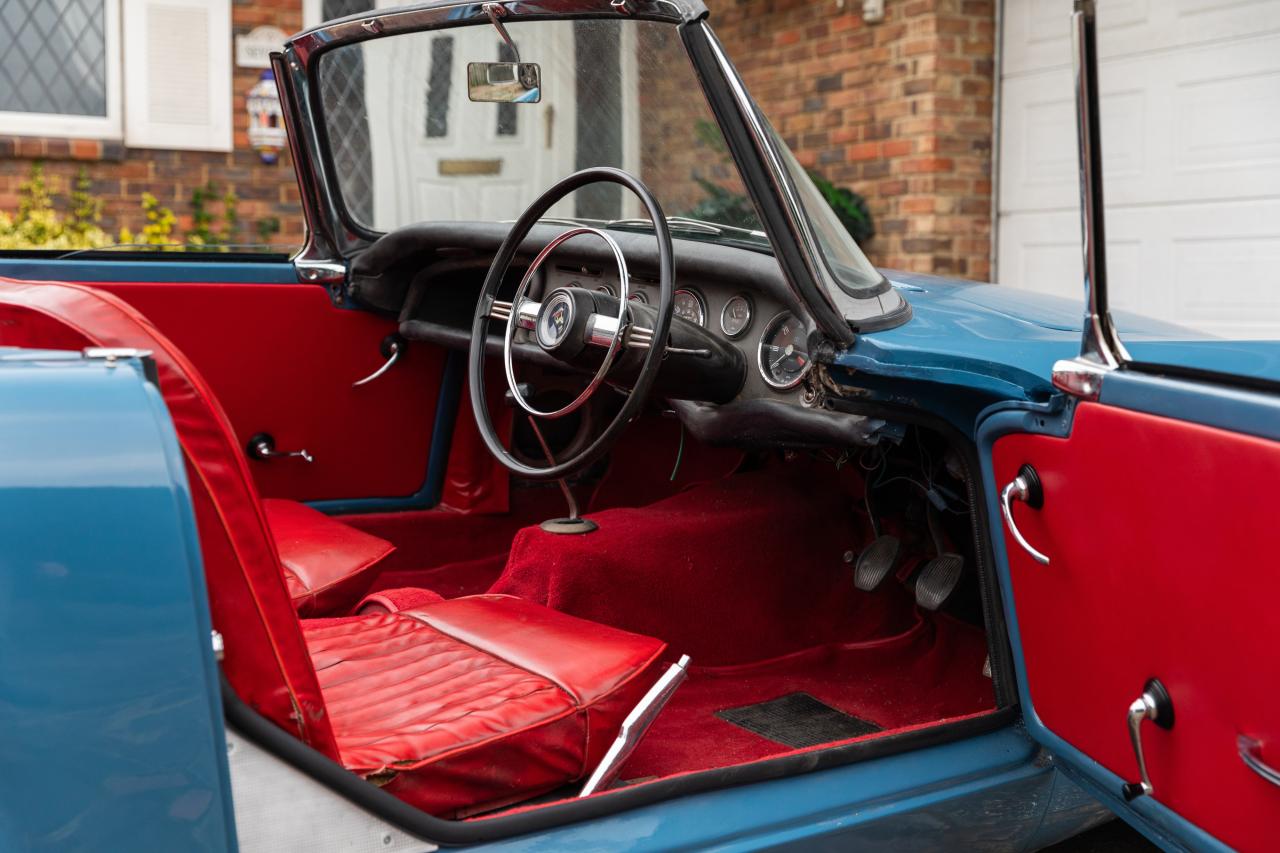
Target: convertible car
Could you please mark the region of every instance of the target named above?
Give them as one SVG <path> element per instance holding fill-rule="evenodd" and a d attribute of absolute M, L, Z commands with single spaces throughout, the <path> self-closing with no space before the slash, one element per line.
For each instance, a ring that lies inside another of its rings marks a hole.
<path fill-rule="evenodd" d="M 4 731 L 0 845 L 11 850 L 420 850 L 476 844 L 505 849 L 1038 849 L 1119 816 L 1168 849 L 1268 849 L 1280 830 L 1280 656 L 1274 654 L 1276 500 L 1265 497 L 1280 476 L 1280 346 L 1195 339 L 1155 322 L 1134 322 L 1120 340 L 1107 300 L 1093 3 L 1076 2 L 1077 91 L 1086 278 L 1080 303 L 874 268 L 744 88 L 698 0 L 443 0 L 337 20 L 294 36 L 273 59 L 309 234 L 294 257 L 118 252 L 0 257 L 0 561 L 0 722 Z"/>

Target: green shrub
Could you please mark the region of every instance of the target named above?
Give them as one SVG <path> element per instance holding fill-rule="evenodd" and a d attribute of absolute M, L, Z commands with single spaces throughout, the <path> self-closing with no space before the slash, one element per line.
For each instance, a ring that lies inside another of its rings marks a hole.
<path fill-rule="evenodd" d="M 191 197 L 192 227 L 184 237 L 176 232 L 176 215 L 150 193 L 143 193 L 140 200 L 144 222 L 138 234 L 123 226 L 115 239 L 100 227 L 104 202 L 91 194 L 91 183 L 86 169 L 81 167 L 67 194 L 68 211 L 64 216 L 55 209 L 54 198 L 40 161 L 32 164 L 30 177 L 19 185 L 19 205 L 15 214 L 0 211 L 0 250 L 81 250 L 123 245 L 155 246 L 167 251 L 202 250 L 225 251 L 239 239 L 242 227 L 238 211 L 239 198 L 231 188 L 220 194 L 212 182 L 194 190 Z M 267 217 L 256 224 L 256 232 L 264 245 L 282 229 L 277 217 Z M 215 199 L 222 204 L 219 227 L 214 229 L 215 216 L 208 206 Z"/>
<path fill-rule="evenodd" d="M 15 217 L 0 210 L 0 249 L 55 249 L 70 250 L 98 248 L 111 245 L 112 239 L 96 223 L 100 218 L 101 204 L 88 195 L 89 180 L 83 170 L 77 179 L 71 197 L 73 209 L 65 219 L 56 212 L 41 164 L 36 162 L 32 168 L 30 178 L 19 185 L 19 207 Z"/>

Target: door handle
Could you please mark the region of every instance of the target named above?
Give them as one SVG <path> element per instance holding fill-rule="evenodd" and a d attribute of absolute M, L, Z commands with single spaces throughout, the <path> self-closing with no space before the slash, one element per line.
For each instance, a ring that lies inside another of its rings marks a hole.
<path fill-rule="evenodd" d="M 1245 735 L 1237 735 L 1237 746 L 1240 757 L 1245 764 L 1258 775 L 1273 785 L 1280 786 L 1280 769 L 1276 769 L 1265 763 L 1261 756 L 1261 743 L 1257 740 Z"/>
<path fill-rule="evenodd" d="M 1151 678 L 1144 686 L 1142 694 L 1130 705 L 1127 715 L 1128 730 L 1140 772 L 1140 782 L 1127 782 L 1121 787 L 1125 801 L 1131 801 L 1139 797 L 1150 795 L 1153 791 L 1144 755 L 1141 736 L 1142 723 L 1148 720 L 1167 730 L 1172 728 L 1174 721 L 1174 712 L 1171 698 L 1163 684 L 1157 678 Z"/>
<path fill-rule="evenodd" d="M 294 451 L 280 451 L 276 449 L 274 437 L 267 433 L 258 433 L 251 438 L 246 447 L 246 451 L 250 458 L 265 461 L 281 458 L 299 458 L 308 463 L 313 463 L 314 457 L 305 449 Z"/>
<path fill-rule="evenodd" d="M 1011 482 L 1004 487 L 1000 495 L 1002 513 L 1007 527 L 1016 542 L 1040 564 L 1050 565 L 1049 557 L 1030 545 L 1017 527 L 1013 517 L 1012 504 L 1014 500 L 1020 500 L 1033 509 L 1039 509 L 1043 504 L 1043 491 L 1039 477 L 1034 468 L 1028 464 L 1024 464 Z"/>
<path fill-rule="evenodd" d="M 393 333 L 384 338 L 380 346 L 380 352 L 387 361 L 371 374 L 353 383 L 353 388 L 362 386 L 372 382 L 382 376 L 396 364 L 405 349 L 405 341 L 397 334 Z"/>

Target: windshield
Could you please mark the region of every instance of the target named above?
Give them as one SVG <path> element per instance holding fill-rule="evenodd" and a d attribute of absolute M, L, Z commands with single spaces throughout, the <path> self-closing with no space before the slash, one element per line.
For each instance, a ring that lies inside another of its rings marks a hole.
<path fill-rule="evenodd" d="M 318 71 L 327 134 L 343 202 L 351 220 L 369 230 L 382 233 L 418 221 L 514 221 L 533 200 L 565 175 L 590 166 L 614 166 L 635 174 L 657 194 L 677 236 L 767 250 L 771 249 L 704 97 L 676 29 L 667 23 L 609 20 L 513 21 L 506 25 L 516 51 L 488 24 L 395 35 L 336 48 L 322 57 Z M 619 186 L 601 184 L 583 188 L 552 209 L 547 217 L 635 230 L 651 227 L 639 202 Z M 536 64 L 541 83 L 524 98 L 535 102 L 480 102 L 526 74 L 525 64 Z M 489 70 L 485 86 L 477 89 L 477 63 L 500 63 L 501 77 Z"/>

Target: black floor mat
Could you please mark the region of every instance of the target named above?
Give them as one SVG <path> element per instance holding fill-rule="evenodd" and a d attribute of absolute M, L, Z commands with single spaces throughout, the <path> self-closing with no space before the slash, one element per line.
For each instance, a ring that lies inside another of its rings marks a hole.
<path fill-rule="evenodd" d="M 824 703 L 807 693 L 799 692 L 761 703 L 716 712 L 717 717 L 765 738 L 793 748 L 803 748 L 862 736 L 880 731 L 882 727 L 869 721 L 854 717 Z"/>

